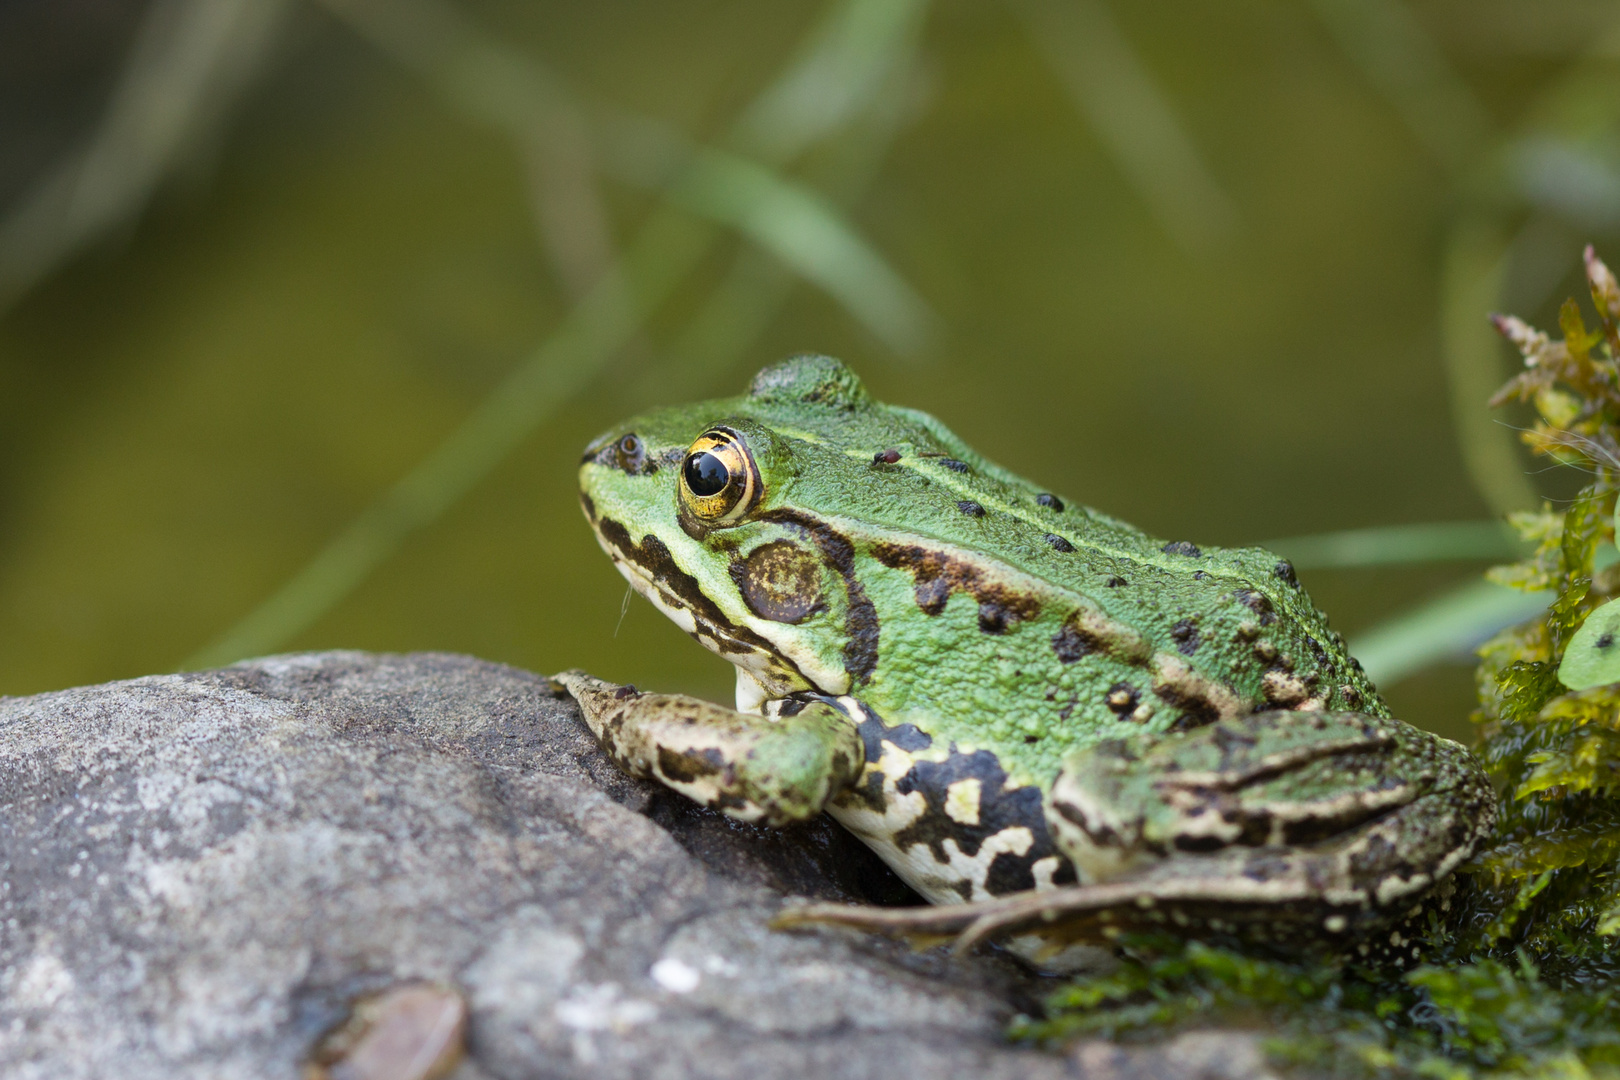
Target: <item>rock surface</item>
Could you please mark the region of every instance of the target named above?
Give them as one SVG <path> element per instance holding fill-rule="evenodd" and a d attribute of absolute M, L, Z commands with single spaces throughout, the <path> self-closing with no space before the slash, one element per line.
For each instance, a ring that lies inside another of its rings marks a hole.
<path fill-rule="evenodd" d="M 905 889 L 857 844 L 827 823 L 778 833 L 739 826 L 618 773 L 602 758 L 571 704 L 536 675 L 462 656 L 325 653 L 268 658 L 209 673 L 155 677 L 0 702 L 0 1073 L 11 1078 L 297 1078 L 322 1035 L 342 1023 L 354 998 L 418 980 L 458 989 L 468 1008 L 468 1054 L 455 1079 L 545 1077 L 1005 1077 L 1221 1075 L 1232 1054 L 1173 1059 L 1093 1050 L 1067 1058 L 1008 1045 L 1000 1035 L 1010 1014 L 1046 987 L 996 955 L 957 961 L 864 938 L 771 932 L 764 924 L 786 894 L 895 900 Z"/>

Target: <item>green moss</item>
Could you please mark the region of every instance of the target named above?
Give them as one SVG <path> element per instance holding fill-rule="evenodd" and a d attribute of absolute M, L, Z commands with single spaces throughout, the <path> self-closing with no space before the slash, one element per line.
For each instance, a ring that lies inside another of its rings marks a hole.
<path fill-rule="evenodd" d="M 1052 1044 L 1090 1035 L 1130 1037 L 1190 1024 L 1249 1024 L 1272 1033 L 1266 1046 L 1278 1065 L 1345 1077 L 1620 1077 L 1620 683 L 1602 683 L 1607 666 L 1579 650 L 1595 649 L 1601 634 L 1578 635 L 1589 614 L 1620 595 L 1620 563 L 1614 558 L 1616 497 L 1620 479 L 1620 283 L 1588 250 L 1587 274 L 1600 325 L 1590 331 L 1573 299 L 1559 313 L 1562 340 L 1554 340 L 1514 318 L 1497 318 L 1497 328 L 1521 349 L 1527 366 L 1492 402 L 1533 401 L 1539 418 L 1523 437 L 1534 452 L 1583 470 L 1592 480 L 1568 507 L 1515 515 L 1511 523 L 1535 549 L 1526 559 L 1488 573 L 1498 584 L 1557 593 L 1543 616 L 1500 633 L 1480 649 L 1476 749 L 1500 791 L 1498 836 L 1458 875 L 1444 900 L 1430 903 L 1384 962 L 1371 948 L 1347 957 L 1286 958 L 1250 955 L 1241 945 L 1140 939 L 1122 941 L 1123 966 L 1114 974 L 1077 981 L 1051 997 L 1044 1020 L 1022 1018 L 1014 1027 L 1018 1038 Z"/>
<path fill-rule="evenodd" d="M 1422 967 L 1402 973 L 1344 963 L 1302 962 L 1260 958 L 1202 943 L 1137 940 L 1126 945 L 1123 967 L 1113 974 L 1074 983 L 1051 997 L 1047 1020 L 1019 1019 L 1013 1032 L 1021 1039 L 1050 1043 L 1091 1036 L 1128 1039 L 1161 1033 L 1165 1027 L 1211 1023 L 1246 1024 L 1268 1032 L 1264 1047 L 1280 1067 L 1296 1067 L 1318 1077 L 1581 1077 L 1620 1074 L 1620 1003 L 1608 987 L 1552 985 L 1525 954 Z"/>

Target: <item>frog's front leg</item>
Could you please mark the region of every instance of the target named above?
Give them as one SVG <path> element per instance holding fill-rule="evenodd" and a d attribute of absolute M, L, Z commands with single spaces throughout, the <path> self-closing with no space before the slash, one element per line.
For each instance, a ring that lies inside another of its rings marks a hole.
<path fill-rule="evenodd" d="M 571 670 L 554 678 L 578 701 L 586 722 L 613 763 L 635 778 L 654 779 L 700 803 L 740 820 L 778 826 L 812 817 L 859 776 L 865 761 L 864 747 L 852 722 L 829 703 L 814 700 L 794 715 L 769 720 L 687 696 L 645 693 Z"/>

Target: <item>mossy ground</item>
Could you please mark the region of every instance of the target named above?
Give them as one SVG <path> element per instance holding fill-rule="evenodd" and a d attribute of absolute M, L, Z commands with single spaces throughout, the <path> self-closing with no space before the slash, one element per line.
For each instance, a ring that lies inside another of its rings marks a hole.
<path fill-rule="evenodd" d="M 1328 956 L 1304 959 L 1254 955 L 1237 945 L 1150 939 L 1122 940 L 1123 965 L 1116 973 L 1073 983 L 1050 998 L 1044 1020 L 1022 1019 L 1014 1026 L 1019 1038 L 1060 1044 L 1085 1035 L 1123 1036 L 1211 1022 L 1252 1025 L 1271 1034 L 1266 1047 L 1277 1065 L 1312 1075 L 1359 1077 L 1620 1077 L 1620 683 L 1559 676 L 1562 663 L 1587 615 L 1620 594 L 1620 562 L 1615 562 L 1615 503 L 1620 477 L 1620 284 L 1589 249 L 1586 270 L 1600 326 L 1589 331 L 1574 299 L 1563 304 L 1558 341 L 1508 316 L 1495 323 L 1524 354 L 1526 367 L 1495 399 L 1531 400 L 1539 416 L 1523 437 L 1535 452 L 1584 471 L 1591 481 L 1567 507 L 1516 515 L 1511 522 L 1537 548 L 1527 559 L 1489 572 L 1500 583 L 1553 595 L 1543 616 L 1500 633 L 1480 649 L 1476 747 L 1500 794 L 1498 835 L 1457 877 L 1451 896 L 1405 928 L 1400 962 Z"/>

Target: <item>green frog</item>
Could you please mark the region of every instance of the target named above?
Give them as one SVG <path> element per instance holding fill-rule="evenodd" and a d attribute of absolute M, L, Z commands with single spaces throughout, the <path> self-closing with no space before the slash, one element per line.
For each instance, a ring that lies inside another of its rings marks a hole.
<path fill-rule="evenodd" d="M 1494 797 L 1482 770 L 1462 747 L 1394 720 L 1358 663 L 1303 591 L 1290 564 L 1259 548 L 1226 549 L 1157 538 L 1033 484 L 984 459 L 928 413 L 876 402 L 846 365 L 825 356 L 798 356 L 760 371 L 744 396 L 655 411 L 622 424 L 588 446 L 580 466 L 581 505 L 602 547 L 631 585 L 689 634 L 736 666 L 736 708 L 604 682 L 574 671 L 559 676 L 613 762 L 739 820 L 781 826 L 825 811 L 874 850 L 934 908 L 883 909 L 821 904 L 787 912 L 784 922 L 830 921 L 905 934 L 1101 942 L 1120 929 L 1147 926 L 1274 940 L 1353 937 L 1390 924 L 1465 860 L 1493 827 Z"/>

